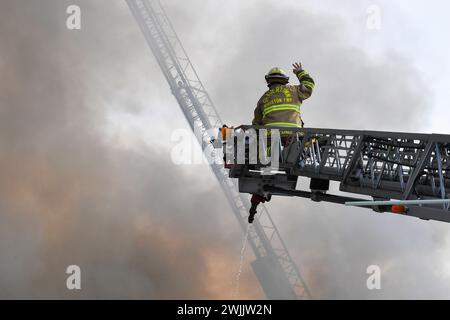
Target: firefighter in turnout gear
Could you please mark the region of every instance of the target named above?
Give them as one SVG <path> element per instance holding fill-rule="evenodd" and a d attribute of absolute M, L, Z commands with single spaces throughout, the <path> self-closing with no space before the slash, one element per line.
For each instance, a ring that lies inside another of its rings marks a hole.
<path fill-rule="evenodd" d="M 299 85 L 289 85 L 289 79 L 284 70 L 277 67 L 271 68 L 265 77 L 269 90 L 265 92 L 258 102 L 254 114 L 253 125 L 274 126 L 278 127 L 297 128 L 303 127 L 303 122 L 300 113 L 300 108 L 303 101 L 311 96 L 315 86 L 315 82 L 307 72 L 302 67 L 301 63 L 293 63 L 293 71 L 300 83 Z M 249 213 L 248 222 L 252 223 L 257 212 L 257 205 L 271 200 L 269 199 L 253 193 L 251 200 L 251 207 Z M 289 143 L 291 133 L 287 130 L 286 132 L 281 131 L 282 144 L 285 146 Z"/>
<path fill-rule="evenodd" d="M 300 81 L 300 85 L 289 85 L 289 79 L 284 70 L 277 67 L 271 68 L 265 77 L 269 90 L 265 92 L 258 102 L 254 114 L 253 125 L 257 125 L 287 127 L 303 127 L 303 122 L 300 113 L 300 108 L 303 101 L 311 96 L 314 89 L 315 83 L 308 73 L 302 67 L 301 63 L 293 63 L 293 72 Z"/>

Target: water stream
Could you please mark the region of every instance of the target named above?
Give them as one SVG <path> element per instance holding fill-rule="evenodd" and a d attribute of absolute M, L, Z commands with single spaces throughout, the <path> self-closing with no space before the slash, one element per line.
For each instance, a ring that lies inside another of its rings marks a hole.
<path fill-rule="evenodd" d="M 240 289 L 240 278 L 242 273 L 243 263 L 245 252 L 245 250 L 248 238 L 249 232 L 251 225 L 252 224 L 248 224 L 246 232 L 242 243 L 242 247 L 240 252 L 240 256 L 239 263 L 235 278 L 235 285 L 233 295 L 233 299 L 239 299 Z"/>

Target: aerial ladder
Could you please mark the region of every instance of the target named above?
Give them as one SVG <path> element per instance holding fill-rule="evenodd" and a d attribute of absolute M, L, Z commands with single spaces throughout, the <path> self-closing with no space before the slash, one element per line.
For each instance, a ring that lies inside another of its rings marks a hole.
<path fill-rule="evenodd" d="M 215 146 L 223 149 L 225 161 L 224 167 L 229 169 L 229 177 L 238 179 L 240 192 L 255 195 L 264 201 L 270 201 L 272 196 L 290 196 L 308 198 L 314 201 L 321 201 L 368 208 L 378 212 L 386 212 L 416 217 L 425 220 L 432 220 L 450 222 L 450 135 L 350 130 L 248 126 L 241 126 L 237 128 L 223 128 L 215 140 Z M 298 178 L 310 179 L 309 190 L 297 190 Z M 329 194 L 330 181 L 338 181 L 340 194 Z M 250 216 L 256 215 L 257 202 L 250 210 Z"/>
<path fill-rule="evenodd" d="M 252 208 L 247 196 L 239 192 L 236 180 L 228 177 L 228 170 L 224 167 L 222 154 L 211 143 L 211 132 L 224 125 L 211 99 L 199 78 L 165 12 L 159 1 L 139 0 L 126 0 L 129 7 L 156 59 L 182 111 L 192 130 L 201 134 L 196 136 L 205 153 L 213 160 L 210 165 L 243 231 L 248 231 L 248 240 L 256 258 L 251 264 L 264 292 L 269 299 L 310 299 L 311 295 L 304 281 L 268 211 L 264 206 L 260 207 L 258 216 L 250 229 L 247 223 L 247 212 Z"/>

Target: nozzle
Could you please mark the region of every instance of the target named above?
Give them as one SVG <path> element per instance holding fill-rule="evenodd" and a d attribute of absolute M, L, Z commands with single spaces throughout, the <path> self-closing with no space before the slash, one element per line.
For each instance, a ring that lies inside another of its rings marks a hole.
<path fill-rule="evenodd" d="M 270 201 L 271 197 L 271 195 L 270 195 L 266 197 L 260 195 L 254 194 L 253 193 L 251 200 L 251 207 L 249 211 L 249 213 L 248 222 L 251 223 L 254 221 L 254 218 L 257 212 L 257 206 L 261 203 L 265 203 L 266 201 Z"/>
<path fill-rule="evenodd" d="M 249 209 L 249 214 L 248 221 L 250 224 L 253 223 L 255 215 L 256 215 L 257 211 L 257 209 L 258 203 L 252 203 L 250 210 Z"/>

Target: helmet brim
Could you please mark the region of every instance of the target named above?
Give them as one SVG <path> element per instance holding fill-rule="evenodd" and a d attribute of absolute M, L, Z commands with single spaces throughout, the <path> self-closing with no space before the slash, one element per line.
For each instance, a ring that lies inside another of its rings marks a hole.
<path fill-rule="evenodd" d="M 282 80 L 286 82 L 289 82 L 289 77 L 281 74 L 273 74 L 269 75 L 266 75 L 265 78 L 267 82 L 276 81 Z"/>

